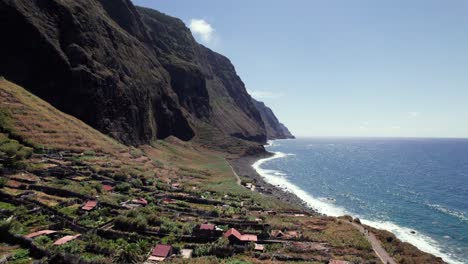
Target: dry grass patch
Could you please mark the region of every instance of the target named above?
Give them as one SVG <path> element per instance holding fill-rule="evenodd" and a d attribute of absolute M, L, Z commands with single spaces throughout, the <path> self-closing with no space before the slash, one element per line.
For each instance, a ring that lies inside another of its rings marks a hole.
<path fill-rule="evenodd" d="M 114 140 L 104 135 L 77 119 L 61 112 L 46 102 L 30 93 L 23 88 L 5 80 L 0 80 L 0 108 L 6 110 L 12 117 L 12 128 L 15 134 L 28 141 L 45 148 L 60 149 L 78 151 L 90 150 L 101 151 L 111 153 L 116 153 L 120 150 L 126 148 Z"/>

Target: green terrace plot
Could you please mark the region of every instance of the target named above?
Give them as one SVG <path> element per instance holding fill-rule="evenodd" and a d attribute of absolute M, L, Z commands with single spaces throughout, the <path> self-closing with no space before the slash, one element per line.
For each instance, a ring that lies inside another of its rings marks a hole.
<path fill-rule="evenodd" d="M 11 245 L 4 243 L 0 243 L 0 256 L 9 256 L 7 264 L 26 264 L 33 263 L 33 258 L 31 258 L 30 254 L 28 249 L 21 248 L 17 245 Z"/>
<path fill-rule="evenodd" d="M 2 203 L 4 207 L 9 207 L 8 212 L 0 214 L 0 227 L 3 231 L 8 230 L 15 234 L 22 235 L 28 234 L 31 230 L 35 230 L 46 229 L 50 225 L 54 223 L 49 214 L 43 212 L 34 208 L 30 208 L 23 206 L 16 206 L 6 203 Z"/>
<path fill-rule="evenodd" d="M 153 148 L 144 148 L 145 152 L 148 156 L 155 155 L 166 164 L 169 164 L 175 167 L 180 168 L 178 172 L 184 174 L 185 177 L 192 177 L 197 184 L 192 186 L 197 186 L 201 192 L 207 191 L 211 192 L 215 192 L 223 196 L 228 195 L 236 198 L 239 202 L 246 198 L 254 200 L 259 205 L 268 208 L 290 208 L 291 206 L 280 201 L 274 198 L 265 196 L 257 192 L 253 192 L 237 184 L 236 178 L 231 168 L 221 153 L 217 153 L 203 148 L 194 148 L 185 144 L 181 144 L 158 141 L 157 143 L 152 144 Z M 159 154 L 164 153 L 164 155 Z"/>

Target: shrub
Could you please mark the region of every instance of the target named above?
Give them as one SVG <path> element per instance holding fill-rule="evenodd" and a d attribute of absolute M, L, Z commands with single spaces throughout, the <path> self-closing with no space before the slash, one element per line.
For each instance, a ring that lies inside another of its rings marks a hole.
<path fill-rule="evenodd" d="M 6 179 L 8 178 L 2 178 L 4 177 L 0 178 L 0 188 L 3 188 L 8 180 Z"/>
<path fill-rule="evenodd" d="M 115 191 L 120 192 L 126 193 L 130 190 L 131 186 L 130 184 L 126 183 L 122 183 L 115 186 Z"/>
<path fill-rule="evenodd" d="M 127 231 L 144 231 L 148 228 L 148 224 L 146 219 L 142 216 L 139 216 L 135 218 L 131 218 L 123 216 L 119 216 L 115 219 L 114 224 L 115 228 L 120 230 Z"/>
<path fill-rule="evenodd" d="M 141 188 L 143 185 L 142 181 L 139 179 L 132 179 L 131 182 L 132 185 L 137 188 Z"/>
<path fill-rule="evenodd" d="M 29 256 L 29 251 L 28 249 L 24 249 L 20 248 L 20 249 L 15 250 L 14 254 L 10 258 L 9 260 L 11 261 L 15 261 L 26 258 Z"/>
<path fill-rule="evenodd" d="M 33 149 L 25 146 L 21 144 L 16 140 L 10 139 L 4 134 L 0 134 L 0 161 L 5 167 L 16 168 L 21 168 L 25 166 L 22 162 L 25 159 L 30 158 L 33 152 Z"/>
<path fill-rule="evenodd" d="M 92 150 L 87 150 L 82 153 L 86 156 L 95 156 L 96 154 L 96 152 Z"/>
<path fill-rule="evenodd" d="M 132 151 L 131 149 L 130 154 L 133 158 L 138 158 L 142 156 L 143 154 L 143 152 L 139 149 L 132 147 Z"/>
<path fill-rule="evenodd" d="M 216 209 L 214 209 L 210 211 L 210 215 L 213 217 L 218 217 L 220 216 L 220 212 L 219 210 L 215 208 Z"/>
<path fill-rule="evenodd" d="M 163 233 L 176 233 L 178 230 L 179 229 L 177 224 L 173 220 L 163 217 L 160 218 L 161 224 L 160 231 Z"/>

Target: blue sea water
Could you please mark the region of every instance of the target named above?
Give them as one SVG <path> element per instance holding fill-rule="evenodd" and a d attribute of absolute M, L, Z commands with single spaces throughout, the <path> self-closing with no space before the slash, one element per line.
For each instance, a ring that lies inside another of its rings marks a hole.
<path fill-rule="evenodd" d="M 281 140 L 273 141 L 267 148 L 270 152 L 274 152 L 276 156 L 256 162 L 253 166 L 268 182 L 279 186 L 296 194 L 310 206 L 325 214 L 334 216 L 349 214 L 359 218 L 366 224 L 391 231 L 404 241 L 410 242 L 422 250 L 441 257 L 449 263 L 468 263 L 468 139 L 417 139 L 349 138 L 315 138 L 311 139 Z"/>

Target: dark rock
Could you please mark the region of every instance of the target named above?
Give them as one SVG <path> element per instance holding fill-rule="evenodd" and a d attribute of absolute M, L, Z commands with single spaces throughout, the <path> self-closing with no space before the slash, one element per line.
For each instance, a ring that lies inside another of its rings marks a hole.
<path fill-rule="evenodd" d="M 243 141 L 252 141 L 256 143 L 265 143 L 266 139 L 291 137 L 289 132 L 263 104 L 261 108 L 253 101 L 230 61 L 225 57 L 197 43 L 182 21 L 153 10 L 136 7 L 128 0 L 85 0 L 81 1 L 61 0 L 0 0 L 0 30 L 8 39 L 0 42 L 0 74 L 24 87 L 61 110 L 82 120 L 99 130 L 125 143 L 135 145 L 148 143 L 155 139 L 174 136 L 184 140 L 194 139 L 225 147 L 244 145 L 231 151 L 249 154 L 262 152 L 263 148 Z M 227 137 L 234 137 L 243 140 L 233 141 Z"/>
<path fill-rule="evenodd" d="M 291 139 L 295 138 L 290 132 L 286 126 L 279 121 L 271 109 L 262 102 L 253 99 L 253 102 L 260 113 L 263 120 L 265 124 L 266 133 L 269 140 L 280 139 Z"/>

